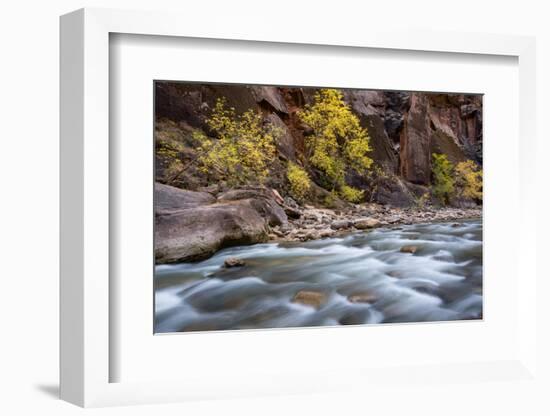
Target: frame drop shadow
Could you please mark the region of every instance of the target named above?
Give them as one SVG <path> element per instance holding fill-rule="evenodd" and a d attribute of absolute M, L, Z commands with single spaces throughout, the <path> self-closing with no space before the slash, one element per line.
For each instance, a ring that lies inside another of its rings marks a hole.
<path fill-rule="evenodd" d="M 39 385 L 35 385 L 36 390 L 37 390 L 47 396 L 54 399 L 59 399 L 60 397 L 59 398 L 60 393 L 59 384 L 37 384 Z"/>

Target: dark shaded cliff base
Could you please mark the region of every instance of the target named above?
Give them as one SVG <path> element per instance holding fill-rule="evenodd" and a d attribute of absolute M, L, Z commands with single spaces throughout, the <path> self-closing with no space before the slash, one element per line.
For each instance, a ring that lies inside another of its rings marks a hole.
<path fill-rule="evenodd" d="M 277 241 L 304 241 L 335 236 L 357 230 L 366 230 L 389 226 L 396 227 L 400 224 L 408 224 L 447 221 L 481 217 L 481 207 L 465 209 L 427 207 L 406 209 L 371 203 L 353 205 L 348 204 L 340 209 L 317 208 L 309 205 L 299 206 L 289 198 L 284 199 L 273 189 L 261 187 L 251 187 L 243 189 L 235 189 L 215 195 L 205 192 L 188 191 L 157 183 L 155 187 L 155 252 L 156 264 L 198 261 L 208 258 L 220 250 L 227 247 Z"/>

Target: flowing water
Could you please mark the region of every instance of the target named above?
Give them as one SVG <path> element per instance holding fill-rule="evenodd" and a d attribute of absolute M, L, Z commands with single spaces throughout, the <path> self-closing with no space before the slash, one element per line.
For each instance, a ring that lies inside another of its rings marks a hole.
<path fill-rule="evenodd" d="M 155 266 L 155 332 L 167 332 L 360 324 L 479 319 L 482 315 L 482 220 L 470 220 L 457 223 L 437 223 L 409 225 L 363 232 L 354 232 L 340 238 L 330 238 L 300 243 L 261 244 L 224 249 L 209 259 L 202 262 Z M 299 291 L 322 293 L 323 300 L 318 307 L 292 301 Z M 223 266 L 226 257 L 238 257 L 246 262 L 246 266 L 228 269 Z M 400 252 L 402 247 L 411 245 L 418 250 L 414 253 Z"/>

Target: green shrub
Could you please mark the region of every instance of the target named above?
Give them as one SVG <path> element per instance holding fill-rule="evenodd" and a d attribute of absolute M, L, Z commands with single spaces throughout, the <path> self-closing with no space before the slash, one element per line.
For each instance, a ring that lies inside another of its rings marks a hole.
<path fill-rule="evenodd" d="M 286 175 L 288 180 L 290 184 L 290 193 L 295 199 L 302 202 L 311 188 L 311 184 L 309 176 L 307 172 L 293 162 L 289 162 L 287 167 L 287 171 Z"/>
<path fill-rule="evenodd" d="M 454 172 L 452 163 L 448 160 L 446 155 L 442 154 L 434 154 L 432 156 L 432 163 L 433 185 L 432 189 L 435 197 L 439 199 L 442 204 L 448 204 L 454 193 L 454 186 L 455 182 L 453 174 Z"/>

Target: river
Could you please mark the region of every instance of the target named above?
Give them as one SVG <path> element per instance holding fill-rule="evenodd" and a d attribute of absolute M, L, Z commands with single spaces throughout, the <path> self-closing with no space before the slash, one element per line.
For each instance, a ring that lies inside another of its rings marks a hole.
<path fill-rule="evenodd" d="M 270 243 L 224 249 L 205 261 L 155 266 L 155 333 L 190 331 L 269 328 L 439 321 L 477 319 L 482 318 L 482 220 L 467 220 L 462 222 L 419 224 L 376 229 L 369 232 L 354 232 L 342 237 L 298 243 Z M 316 306 L 295 302 L 295 295 L 301 291 L 321 293 L 324 301 Z M 229 257 L 236 257 L 245 261 L 245 267 L 224 268 L 224 260 Z M 400 251 L 403 246 L 414 246 L 414 253 Z"/>

